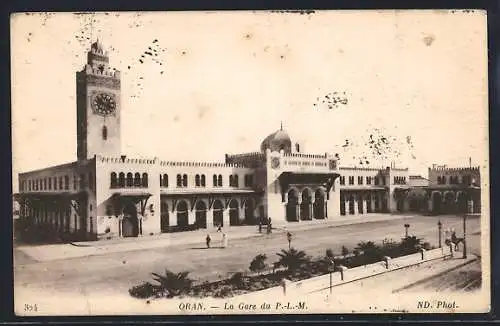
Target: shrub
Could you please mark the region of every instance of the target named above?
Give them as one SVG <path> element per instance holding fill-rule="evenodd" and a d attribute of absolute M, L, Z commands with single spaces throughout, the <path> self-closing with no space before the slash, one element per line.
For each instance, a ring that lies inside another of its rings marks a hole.
<path fill-rule="evenodd" d="M 371 241 L 366 242 L 363 241 L 357 244 L 356 250 L 361 251 L 362 251 L 364 256 L 367 257 L 371 258 L 375 260 L 378 260 L 383 256 L 380 249 L 375 243 Z"/>
<path fill-rule="evenodd" d="M 158 287 L 148 282 L 146 282 L 139 285 L 133 287 L 129 289 L 129 294 L 133 297 L 143 299 L 149 298 L 157 295 L 159 290 Z"/>
<path fill-rule="evenodd" d="M 279 257 L 278 265 L 285 267 L 290 271 L 294 271 L 298 269 L 304 264 L 310 261 L 309 257 L 307 257 L 304 251 L 298 250 L 292 248 L 288 250 L 283 250 L 277 254 Z"/>
<path fill-rule="evenodd" d="M 189 272 L 184 271 L 179 273 L 174 273 L 167 269 L 166 268 L 164 276 L 156 273 L 152 273 L 155 281 L 159 283 L 158 287 L 160 291 L 164 293 L 167 297 L 171 297 L 179 295 L 187 291 L 191 288 L 193 281 L 188 276 Z"/>
<path fill-rule="evenodd" d="M 251 262 L 249 268 L 250 271 L 253 272 L 260 272 L 264 270 L 267 267 L 265 262 L 267 258 L 268 257 L 264 254 L 260 254 L 256 256 L 255 256 Z"/>
<path fill-rule="evenodd" d="M 422 246 L 422 239 L 418 238 L 415 236 L 409 236 L 404 238 L 403 237 L 401 244 L 401 250 L 403 254 L 409 254 L 416 253 Z"/>
<path fill-rule="evenodd" d="M 246 286 L 246 280 L 242 272 L 237 272 L 236 273 L 232 275 L 233 276 L 229 279 L 229 283 L 232 284 L 238 288 L 238 289 L 247 287 Z"/>
<path fill-rule="evenodd" d="M 331 259 L 335 256 L 333 250 L 331 249 L 327 249 L 325 253 L 325 255 L 326 257 Z"/>
<path fill-rule="evenodd" d="M 213 296 L 218 298 L 222 298 L 230 296 L 233 294 L 233 290 L 231 286 L 227 285 L 223 285 L 223 286 L 217 289 L 213 292 Z"/>

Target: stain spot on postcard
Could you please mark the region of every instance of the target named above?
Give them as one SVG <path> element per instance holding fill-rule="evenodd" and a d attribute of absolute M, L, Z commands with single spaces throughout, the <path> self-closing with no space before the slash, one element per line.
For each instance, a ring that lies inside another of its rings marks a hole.
<path fill-rule="evenodd" d="M 198 107 L 198 117 L 199 119 L 203 119 L 207 114 L 210 110 L 210 107 L 205 105 Z"/>
<path fill-rule="evenodd" d="M 430 46 L 431 46 L 434 41 L 435 41 L 435 37 L 434 36 L 429 34 L 429 35 L 424 36 L 423 41 L 425 45 Z"/>

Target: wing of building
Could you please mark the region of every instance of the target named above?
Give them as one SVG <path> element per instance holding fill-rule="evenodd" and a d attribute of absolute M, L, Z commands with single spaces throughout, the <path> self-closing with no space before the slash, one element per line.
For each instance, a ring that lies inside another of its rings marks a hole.
<path fill-rule="evenodd" d="M 338 155 L 301 153 L 299 144 L 293 144 L 289 135 L 282 127 L 265 138 L 258 152 L 231 155 L 227 154 L 221 162 L 183 161 L 127 157 L 121 153 L 121 86 L 120 71 L 109 67 L 109 57 L 102 44 L 97 40 L 88 52 L 86 65 L 76 73 L 77 95 L 76 107 L 77 161 L 19 174 L 19 193 L 14 196 L 19 205 L 20 218 L 30 227 L 42 230 L 50 229 L 62 238 L 71 240 L 133 237 L 219 226 L 233 226 L 271 223 L 276 225 L 317 220 L 325 221 L 348 218 L 354 214 L 402 212 L 412 210 L 438 213 L 456 211 L 465 209 L 463 196 L 472 179 L 479 180 L 479 168 L 448 169 L 438 168 L 429 169 L 429 179 L 422 183 L 410 175 L 407 169 L 393 167 L 373 168 L 339 167 Z"/>

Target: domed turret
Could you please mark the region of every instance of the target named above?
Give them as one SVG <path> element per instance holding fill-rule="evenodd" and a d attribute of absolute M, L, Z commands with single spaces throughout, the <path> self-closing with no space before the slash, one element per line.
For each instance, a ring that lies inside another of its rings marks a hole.
<path fill-rule="evenodd" d="M 283 149 L 285 153 L 292 153 L 292 143 L 290 138 L 287 132 L 283 130 L 282 125 L 280 130 L 276 131 L 265 138 L 261 144 L 261 152 L 265 152 L 268 147 L 272 151 L 279 151 Z"/>
<path fill-rule="evenodd" d="M 102 43 L 97 38 L 96 42 L 92 43 L 91 47 L 91 51 L 93 52 L 100 53 L 104 53 L 104 49 Z"/>

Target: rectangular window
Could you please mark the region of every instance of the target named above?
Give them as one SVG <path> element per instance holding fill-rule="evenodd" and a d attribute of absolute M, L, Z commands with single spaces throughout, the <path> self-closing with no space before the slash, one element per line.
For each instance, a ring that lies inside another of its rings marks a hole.
<path fill-rule="evenodd" d="M 340 185 L 345 185 L 345 176 L 341 176 L 340 179 Z"/>
<path fill-rule="evenodd" d="M 62 190 L 63 188 L 63 177 L 61 177 L 63 176 L 59 177 L 59 189 Z"/>
<path fill-rule="evenodd" d="M 371 185 L 371 177 L 367 176 L 366 179 L 366 183 L 367 185 Z"/>
<path fill-rule="evenodd" d="M 349 176 L 349 185 L 354 185 L 354 176 Z"/>
<path fill-rule="evenodd" d="M 374 183 L 375 185 L 379 185 L 379 178 L 377 177 L 374 178 Z"/>
<path fill-rule="evenodd" d="M 52 188 L 52 178 L 49 178 L 48 181 L 48 189 L 51 190 Z"/>
<path fill-rule="evenodd" d="M 77 190 L 78 183 L 78 179 L 76 175 L 73 175 L 73 190 Z M 50 183 L 49 184 L 50 186 Z"/>
<path fill-rule="evenodd" d="M 85 176 L 82 174 L 80 174 L 80 189 L 84 189 L 85 187 Z"/>
<path fill-rule="evenodd" d="M 65 175 L 64 178 L 64 188 L 65 190 L 69 190 L 69 176 Z"/>
<path fill-rule="evenodd" d="M 358 176 L 358 184 L 361 185 L 363 184 L 363 177 L 362 176 Z"/>
<path fill-rule="evenodd" d="M 382 185 L 386 185 L 386 178 L 385 177 L 381 177 Z"/>

